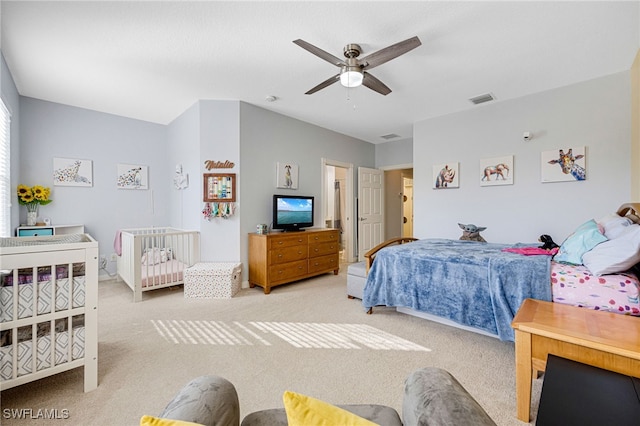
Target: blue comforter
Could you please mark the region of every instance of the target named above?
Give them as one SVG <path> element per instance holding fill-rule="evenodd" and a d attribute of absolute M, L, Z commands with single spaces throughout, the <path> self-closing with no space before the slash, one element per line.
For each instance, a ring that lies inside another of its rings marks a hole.
<path fill-rule="evenodd" d="M 501 251 L 507 247 L 532 247 L 524 244 L 508 245 L 455 240 L 425 239 L 406 244 L 387 247 L 379 251 L 369 272 L 364 290 L 363 304 L 366 309 L 379 305 L 410 308 L 452 320 L 463 325 L 472 326 L 496 335 L 502 340 L 514 341 L 514 333 L 510 324 L 524 299 L 529 298 L 551 301 L 550 268 L 550 255 L 527 256 Z"/>

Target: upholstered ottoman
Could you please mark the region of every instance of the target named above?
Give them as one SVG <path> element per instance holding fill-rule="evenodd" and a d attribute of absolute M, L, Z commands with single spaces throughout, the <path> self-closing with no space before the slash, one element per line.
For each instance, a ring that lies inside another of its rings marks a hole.
<path fill-rule="evenodd" d="M 362 299 L 363 295 L 363 291 L 366 281 L 366 264 L 363 260 L 361 262 L 350 264 L 347 269 L 347 296 L 350 298 L 357 298 Z"/>
<path fill-rule="evenodd" d="M 241 274 L 242 268 L 241 263 L 223 262 L 202 262 L 185 269 L 184 284 L 184 298 L 191 298 L 205 299 L 216 298 L 231 298 L 237 293 L 241 285 Z"/>

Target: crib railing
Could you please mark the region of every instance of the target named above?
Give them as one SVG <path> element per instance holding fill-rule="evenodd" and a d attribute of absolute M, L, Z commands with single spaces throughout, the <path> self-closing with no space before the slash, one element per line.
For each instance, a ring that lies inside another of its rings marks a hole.
<path fill-rule="evenodd" d="M 121 254 L 117 261 L 118 275 L 134 291 L 134 301 L 141 301 L 143 291 L 176 285 L 184 283 L 184 269 L 200 261 L 200 250 L 199 231 L 188 231 L 167 227 L 161 228 L 147 228 L 127 229 L 121 231 Z"/>

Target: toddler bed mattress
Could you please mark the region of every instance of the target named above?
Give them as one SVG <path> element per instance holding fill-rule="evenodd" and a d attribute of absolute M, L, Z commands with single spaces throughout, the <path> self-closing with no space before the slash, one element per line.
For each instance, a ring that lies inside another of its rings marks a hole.
<path fill-rule="evenodd" d="M 628 273 L 595 276 L 584 265 L 572 265 L 551 261 L 551 274 L 552 296 L 553 302 L 572 305 L 587 308 L 636 316 L 640 316 L 640 282 L 634 274 Z"/>

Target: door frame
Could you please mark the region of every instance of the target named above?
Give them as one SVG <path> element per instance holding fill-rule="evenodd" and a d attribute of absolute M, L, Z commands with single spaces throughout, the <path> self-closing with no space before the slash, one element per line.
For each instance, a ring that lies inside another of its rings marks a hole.
<path fill-rule="evenodd" d="M 381 170 L 384 171 L 402 170 L 405 169 L 414 169 L 414 167 L 413 163 L 406 163 L 404 164 L 391 165 L 381 166 L 377 168 Z M 415 230 L 415 222 L 413 222 L 412 227 L 413 225 L 413 230 Z M 412 217 L 413 215 L 413 211 L 415 208 L 415 206 L 412 206 Z M 386 195 L 386 190 L 387 188 L 385 186 L 385 193 Z M 415 190 L 415 184 L 414 186 L 414 192 Z M 385 198 L 385 202 L 386 204 L 386 200 Z"/>
<path fill-rule="evenodd" d="M 347 236 L 346 240 L 346 261 L 350 263 L 357 261 L 354 255 L 354 223 L 353 218 L 355 217 L 354 210 L 354 164 L 330 159 L 322 157 L 321 160 L 321 210 L 323 213 L 326 209 L 325 203 L 327 199 L 326 180 L 326 166 L 333 166 L 347 169 L 346 177 L 345 200 L 345 211 L 348 215 L 344 222 L 344 232 Z"/>

